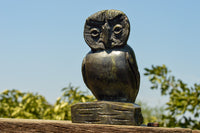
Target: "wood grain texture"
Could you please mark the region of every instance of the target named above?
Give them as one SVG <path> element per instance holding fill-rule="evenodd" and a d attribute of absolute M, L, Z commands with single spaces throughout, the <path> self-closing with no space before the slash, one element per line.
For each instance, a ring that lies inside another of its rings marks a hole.
<path fill-rule="evenodd" d="M 79 123 L 98 124 L 103 124 L 122 125 L 132 125 L 137 126 L 142 124 L 143 123 L 143 119 L 140 106 L 136 105 L 137 104 L 119 102 L 103 101 L 97 101 L 95 102 L 79 103 L 72 106 L 71 110 L 72 114 L 72 122 L 75 123 Z"/>
<path fill-rule="evenodd" d="M 192 133 L 200 133 L 200 130 L 192 130 Z"/>
<path fill-rule="evenodd" d="M 130 132 L 139 133 L 171 133 L 169 132 L 175 133 L 173 132 L 180 133 L 190 133 L 194 132 L 190 129 L 174 128 L 150 127 L 130 126 L 115 125 L 95 124 L 82 124 L 72 123 L 69 121 L 64 121 L 46 120 L 42 120 L 22 119 L 6 119 L 0 118 L 0 133 L 30 133 L 34 132 L 47 133 L 62 133 L 66 132 L 71 133 L 105 133 L 109 132 L 116 133 L 125 133 L 127 132 L 132 133 Z M 193 133 L 198 133 L 199 130 L 197 130 Z"/>

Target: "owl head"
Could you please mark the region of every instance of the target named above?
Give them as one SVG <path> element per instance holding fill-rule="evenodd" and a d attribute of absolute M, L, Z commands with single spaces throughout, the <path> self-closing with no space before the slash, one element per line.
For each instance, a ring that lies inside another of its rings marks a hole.
<path fill-rule="evenodd" d="M 104 11 L 100 11 L 92 15 L 86 19 L 84 30 L 84 38 L 89 47 L 94 51 L 98 50 L 102 50 L 109 49 L 116 47 L 120 47 L 126 45 L 129 35 L 130 30 L 130 26 L 129 21 L 127 17 L 122 11 L 116 10 L 102 10 Z"/>

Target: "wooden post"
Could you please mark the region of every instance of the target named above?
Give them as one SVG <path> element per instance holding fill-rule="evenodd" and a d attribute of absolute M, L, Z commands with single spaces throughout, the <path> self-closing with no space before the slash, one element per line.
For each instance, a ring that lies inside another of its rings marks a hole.
<path fill-rule="evenodd" d="M 23 119 L 8 119 L 0 118 L 0 132 L 3 133 L 19 133 L 24 132 L 22 133 L 31 132 L 40 132 L 44 133 L 45 132 L 50 133 L 48 132 L 55 133 L 65 132 L 72 133 L 100 133 L 104 132 L 121 133 L 129 132 L 140 133 L 167 133 L 172 132 L 181 133 L 200 133 L 199 129 L 194 131 L 194 132 L 190 129 L 176 128 L 169 128 L 155 127 L 151 127 L 131 126 L 114 125 L 96 124 L 82 124 L 72 123 L 69 121 L 65 121 L 47 120 L 43 120 Z"/>

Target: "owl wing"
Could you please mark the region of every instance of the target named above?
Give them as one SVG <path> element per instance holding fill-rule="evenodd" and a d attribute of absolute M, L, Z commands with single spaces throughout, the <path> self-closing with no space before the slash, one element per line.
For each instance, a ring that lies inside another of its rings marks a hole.
<path fill-rule="evenodd" d="M 86 56 L 83 60 L 82 65 L 82 74 L 84 82 L 88 88 L 87 80 L 86 72 L 85 68 L 86 70 L 85 64 L 86 60 Z"/>
<path fill-rule="evenodd" d="M 140 80 L 140 74 L 139 73 L 137 64 L 134 52 L 131 48 L 131 46 L 130 48 L 127 44 L 128 50 L 128 52 L 126 52 L 126 59 L 128 62 L 130 68 L 132 72 L 132 73 L 135 77 L 137 90 L 139 90 Z"/>

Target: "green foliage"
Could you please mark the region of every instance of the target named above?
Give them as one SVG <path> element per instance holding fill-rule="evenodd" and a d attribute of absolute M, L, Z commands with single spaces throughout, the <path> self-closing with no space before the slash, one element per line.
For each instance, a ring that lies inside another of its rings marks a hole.
<path fill-rule="evenodd" d="M 54 105 L 54 108 L 52 112 L 54 112 L 53 114 L 53 116 L 54 114 L 53 119 L 60 120 L 71 120 L 71 107 L 72 105 L 77 103 L 80 102 L 90 102 L 95 100 L 95 98 L 93 96 L 89 95 L 86 94 L 88 93 L 79 90 L 79 87 L 74 87 L 70 85 L 72 84 L 69 84 L 69 86 L 65 88 L 62 89 L 63 94 L 61 95 L 63 96 L 59 97 Z"/>
<path fill-rule="evenodd" d="M 4 90 L 0 95 L 0 117 L 19 118 L 39 119 L 40 119 L 44 117 L 43 115 L 46 109 L 47 109 L 52 106 L 49 104 L 48 103 L 44 97 L 38 94 L 28 93 L 23 93 L 17 90 Z"/>
<path fill-rule="evenodd" d="M 166 69 L 168 68 L 164 65 L 160 66 L 154 66 L 150 69 L 145 68 L 146 73 L 143 75 L 149 76 L 149 79 L 152 84 L 151 89 L 160 89 L 161 91 L 161 95 L 168 95 L 169 97 L 169 102 L 166 103 L 167 108 L 166 106 L 165 110 L 167 111 L 167 114 L 163 114 L 162 121 L 163 119 L 163 124 L 167 126 L 168 127 L 180 127 L 196 129 L 200 129 L 200 119 L 199 121 L 200 115 L 200 84 L 196 84 L 195 83 L 193 87 L 188 87 L 188 85 L 181 80 L 179 78 L 178 80 L 173 76 L 168 74 L 172 71 Z"/>
<path fill-rule="evenodd" d="M 162 95 L 169 96 L 169 100 L 166 104 L 166 108 L 160 107 L 150 107 L 146 104 L 139 101 L 138 104 L 142 105 L 142 112 L 144 119 L 144 123 L 146 124 L 150 122 L 159 122 L 161 125 L 169 127 L 185 127 L 195 129 L 200 129 L 200 93 L 200 84 L 196 84 L 192 87 L 188 87 L 188 85 L 179 79 L 177 80 L 174 76 L 170 75 L 170 72 L 165 65 L 161 66 L 154 66 L 150 69 L 145 68 L 146 73 L 144 74 L 149 77 L 149 79 L 152 84 L 151 89 L 160 89 Z M 85 92 L 80 91 L 78 87 L 74 87 L 69 84 L 69 86 L 62 89 L 62 93 L 61 97 L 58 97 L 54 105 L 49 104 L 43 96 L 36 93 L 25 93 L 14 89 L 12 90 L 6 90 L 0 93 L 0 118 L 14 118 L 37 119 L 43 119 L 66 120 L 71 120 L 71 106 L 76 103 L 81 102 L 88 102 L 96 100 L 94 97 L 89 95 Z"/>
<path fill-rule="evenodd" d="M 136 103 L 140 105 L 141 105 L 142 114 L 144 119 L 144 122 L 143 123 L 147 125 L 149 123 L 159 122 L 160 124 L 162 121 L 162 115 L 164 111 L 164 107 L 151 107 L 149 106 L 145 103 L 141 101 L 137 101 Z"/>
<path fill-rule="evenodd" d="M 71 106 L 76 103 L 79 102 L 85 102 L 94 101 L 95 99 L 94 97 L 89 95 L 85 92 L 80 91 L 78 87 L 74 87 L 69 84 L 69 86 L 65 88 L 61 89 L 63 93 L 62 96 L 58 98 L 54 105 L 49 104 L 46 99 L 42 95 L 31 93 L 24 93 L 14 89 L 12 90 L 6 90 L 1 93 L 0 94 L 0 117 L 3 118 L 14 118 L 35 119 L 44 119 L 65 120 L 70 120 L 71 118 Z"/>

